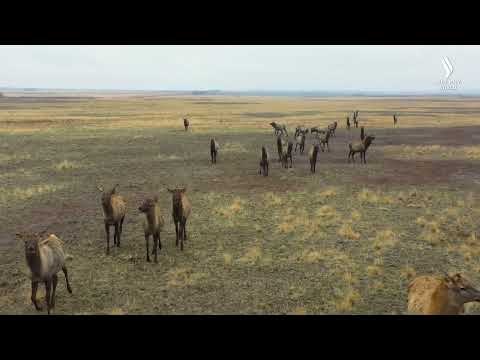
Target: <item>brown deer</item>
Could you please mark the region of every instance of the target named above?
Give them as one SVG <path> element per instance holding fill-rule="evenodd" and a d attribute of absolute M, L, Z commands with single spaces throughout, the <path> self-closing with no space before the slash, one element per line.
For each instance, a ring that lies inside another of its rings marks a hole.
<path fill-rule="evenodd" d="M 394 128 L 397 124 L 398 119 L 395 113 L 393 116 Z"/>
<path fill-rule="evenodd" d="M 292 153 L 293 149 L 293 142 L 291 141 L 289 141 L 287 147 L 283 146 L 282 151 L 282 163 L 285 168 L 288 168 L 288 161 L 290 158 L 290 168 L 293 167 L 293 157 Z"/>
<path fill-rule="evenodd" d="M 189 120 L 185 118 L 183 119 L 185 130 L 186 131 L 187 131 L 189 126 Z"/>
<path fill-rule="evenodd" d="M 177 247 L 180 239 L 180 248 L 183 252 L 183 244 L 187 239 L 186 223 L 189 216 L 191 212 L 191 205 L 188 199 L 185 194 L 187 189 L 185 188 L 177 188 L 175 189 L 167 189 L 172 195 L 172 202 L 173 208 L 172 214 L 173 220 L 175 224 L 176 236 L 176 245 Z"/>
<path fill-rule="evenodd" d="M 65 276 L 67 289 L 69 293 L 73 293 L 69 281 L 67 268 L 65 264 L 65 256 L 62 245 L 62 241 L 53 233 L 44 239 L 41 235 L 33 234 L 17 234 L 17 237 L 23 239 L 25 246 L 25 251 L 26 261 L 31 273 L 31 285 L 32 287 L 31 300 L 37 311 L 41 311 L 42 307 L 38 304 L 36 295 L 39 283 L 44 283 L 46 290 L 46 301 L 48 314 L 50 314 L 51 309 L 55 307 L 55 297 L 58 280 L 57 274 L 61 269 Z"/>
<path fill-rule="evenodd" d="M 210 144 L 210 148 L 211 160 L 212 164 L 217 162 L 216 160 L 219 148 L 219 145 L 217 141 L 213 138 L 212 137 Z"/>
<path fill-rule="evenodd" d="M 463 314 L 465 310 L 464 304 L 471 302 L 480 302 L 480 291 L 472 285 L 470 281 L 462 275 L 458 273 L 452 276 L 445 274 L 442 276 L 420 276 L 414 279 L 408 286 L 408 312 L 413 313 L 427 315 L 456 315 Z"/>
<path fill-rule="evenodd" d="M 268 176 L 269 164 L 269 155 L 264 145 L 262 148 L 261 160 L 259 166 L 260 164 L 259 174 L 262 174 L 262 171 L 264 176 Z"/>
<path fill-rule="evenodd" d="M 146 244 L 147 262 L 150 262 L 149 249 L 149 237 L 152 236 L 154 241 L 153 245 L 152 254 L 155 258 L 154 259 L 155 263 L 158 263 L 157 256 L 157 246 L 159 251 L 162 249 L 160 234 L 164 226 L 164 221 L 160 207 L 158 204 L 158 197 L 156 196 L 153 198 L 149 198 L 144 201 L 138 209 L 140 212 L 145 214 L 145 217 L 143 225 Z"/>
<path fill-rule="evenodd" d="M 104 191 L 103 186 L 97 186 L 98 190 L 102 193 L 101 202 L 104 215 L 104 222 L 107 244 L 106 254 L 108 255 L 110 251 L 110 226 L 114 226 L 115 230 L 114 235 L 114 246 L 120 247 L 120 240 L 123 227 L 123 224 L 126 213 L 126 204 L 124 198 L 116 194 L 116 188 L 120 185 L 116 184 L 110 191 Z"/>
<path fill-rule="evenodd" d="M 364 140 L 359 142 L 349 143 L 349 149 L 348 160 L 350 163 L 350 157 L 354 163 L 354 157 L 355 153 L 359 152 L 361 157 L 361 162 L 363 158 L 363 163 L 366 164 L 366 152 L 371 144 L 375 138 L 375 136 L 371 135 L 367 135 Z"/>
<path fill-rule="evenodd" d="M 315 144 L 310 148 L 309 153 L 310 167 L 311 173 L 315 173 L 316 171 L 316 166 L 317 158 L 319 150 L 319 144 Z"/>

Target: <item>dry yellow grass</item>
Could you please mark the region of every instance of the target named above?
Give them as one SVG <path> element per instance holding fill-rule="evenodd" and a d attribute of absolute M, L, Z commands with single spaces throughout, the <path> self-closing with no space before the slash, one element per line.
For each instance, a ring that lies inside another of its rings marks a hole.
<path fill-rule="evenodd" d="M 53 168 L 58 171 L 64 171 L 72 169 L 79 168 L 80 166 L 80 164 L 79 163 L 67 160 L 64 160 L 59 163 L 54 165 Z"/>
<path fill-rule="evenodd" d="M 412 266 L 408 265 L 406 265 L 401 269 L 400 274 L 401 277 L 408 280 L 411 280 L 416 277 L 417 274 L 415 270 Z"/>
<path fill-rule="evenodd" d="M 195 285 L 198 281 L 207 277 L 206 273 L 197 272 L 193 272 L 193 270 L 189 268 L 175 268 L 168 271 L 166 275 L 167 277 L 167 285 L 170 287 L 182 287 Z"/>
<path fill-rule="evenodd" d="M 238 259 L 238 262 L 244 264 L 252 265 L 256 263 L 261 259 L 262 255 L 262 250 L 259 245 L 255 245 L 248 248 L 247 249 L 242 257 Z"/>
<path fill-rule="evenodd" d="M 338 231 L 338 234 L 346 239 L 352 240 L 356 240 L 360 239 L 361 236 L 359 232 L 354 231 L 351 222 L 346 222 L 341 225 L 341 226 Z"/>
<path fill-rule="evenodd" d="M 374 250 L 381 253 L 395 246 L 398 240 L 398 236 L 394 231 L 390 229 L 385 229 L 387 230 L 383 230 L 377 231 L 375 238 L 373 240 L 373 246 Z"/>
<path fill-rule="evenodd" d="M 357 291 L 353 288 L 349 286 L 348 286 L 344 292 L 342 297 L 336 302 L 335 306 L 337 311 L 341 313 L 347 312 L 351 312 L 353 310 L 354 306 L 361 298 L 361 297 L 358 291 Z"/>
<path fill-rule="evenodd" d="M 459 159 L 480 160 L 480 146 L 458 146 L 454 147 L 450 146 L 432 145 L 420 145 L 416 146 L 402 145 L 383 146 L 383 150 L 389 158 L 408 159 Z"/>
<path fill-rule="evenodd" d="M 297 307 L 292 310 L 292 311 L 287 314 L 289 315 L 307 315 L 307 310 L 303 307 Z"/>
<path fill-rule="evenodd" d="M 11 189 L 4 187 L 0 187 L 0 202 L 21 201 L 27 200 L 34 197 L 55 192 L 64 188 L 66 186 L 60 185 L 55 185 L 43 184 L 45 185 L 40 185 L 23 188 L 15 187 Z"/>

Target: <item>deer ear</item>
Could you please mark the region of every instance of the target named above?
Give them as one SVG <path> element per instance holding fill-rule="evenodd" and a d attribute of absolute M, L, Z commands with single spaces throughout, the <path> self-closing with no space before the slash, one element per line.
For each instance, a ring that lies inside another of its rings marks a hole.
<path fill-rule="evenodd" d="M 101 192 L 105 191 L 104 190 L 103 186 L 99 185 L 97 185 L 97 189 Z"/>
<path fill-rule="evenodd" d="M 113 188 L 112 190 L 112 194 L 116 193 L 116 190 L 119 185 L 120 184 L 116 184 Z"/>

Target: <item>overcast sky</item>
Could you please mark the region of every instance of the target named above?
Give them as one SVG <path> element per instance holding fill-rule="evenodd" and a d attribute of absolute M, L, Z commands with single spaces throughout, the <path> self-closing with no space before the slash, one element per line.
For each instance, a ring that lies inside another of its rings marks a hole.
<path fill-rule="evenodd" d="M 311 90 L 422 91 L 438 90 L 446 72 L 441 59 L 447 55 L 454 69 L 450 79 L 461 81 L 460 89 L 467 91 L 480 88 L 480 46 L 274 46 L 270 45 L 242 46 L 78 46 L 38 46 L 0 46 L 0 87 L 72 88 L 77 89 L 197 90 L 206 89 L 233 90 Z"/>

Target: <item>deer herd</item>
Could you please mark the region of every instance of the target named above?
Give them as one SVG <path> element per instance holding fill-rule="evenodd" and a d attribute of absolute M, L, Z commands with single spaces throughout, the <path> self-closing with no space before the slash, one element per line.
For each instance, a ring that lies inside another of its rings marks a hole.
<path fill-rule="evenodd" d="M 453 275 L 445 274 L 438 276 L 419 276 L 408 284 L 408 301 L 407 308 L 409 313 L 424 314 L 463 314 L 465 304 L 471 302 L 480 302 L 480 292 L 466 277 L 458 273 Z M 47 309 L 48 315 L 55 306 L 55 295 L 58 279 L 58 272 L 63 271 L 68 292 L 72 293 L 67 270 L 62 242 L 55 234 L 35 233 L 18 233 L 17 238 L 24 240 L 26 261 L 31 274 L 31 300 L 36 310 L 41 311 L 42 309 L 37 300 L 37 290 L 40 283 L 45 284 Z M 293 167 L 293 153 L 304 153 L 307 133 L 313 135 L 313 141 L 308 153 L 311 174 L 315 172 L 319 152 L 330 152 L 329 141 L 334 136 L 338 125 L 336 121 L 323 128 L 298 126 L 294 132 L 295 148 L 293 142 L 288 139 L 288 133 L 285 125 L 271 122 L 276 140 L 279 161 L 284 168 Z M 124 198 L 117 193 L 118 184 L 106 191 L 101 186 L 97 187 L 101 194 L 100 201 L 104 216 L 104 228 L 106 240 L 106 255 L 110 255 L 110 228 L 114 226 L 113 246 L 120 248 L 122 231 L 127 207 Z M 165 223 L 157 195 L 144 200 L 137 209 L 144 215 L 143 226 L 146 248 L 146 261 L 150 263 L 150 254 L 154 256 L 154 262 L 158 264 L 158 252 L 162 249 L 161 236 Z M 172 217 L 175 227 L 176 245 L 182 252 L 187 239 L 187 221 L 192 208 L 186 194 L 187 188 L 166 189 L 172 196 Z M 354 155 L 360 152 L 361 162 L 366 163 L 366 153 L 376 136 L 369 134 L 365 135 L 365 129 L 362 125 L 359 140 L 348 143 L 348 161 L 354 161 Z M 269 154 L 266 146 L 262 146 L 259 174 L 269 176 Z M 216 139 L 212 138 L 210 142 L 211 163 L 216 164 L 220 147 Z M 354 111 L 352 117 L 355 129 L 359 126 L 358 111 Z M 190 125 L 189 119 L 183 118 L 183 124 L 187 132 Z M 346 129 L 350 130 L 350 117 L 346 117 Z M 150 236 L 154 240 L 151 254 L 149 244 Z M 394 127 L 398 122 L 398 117 L 396 113 L 393 117 Z"/>

